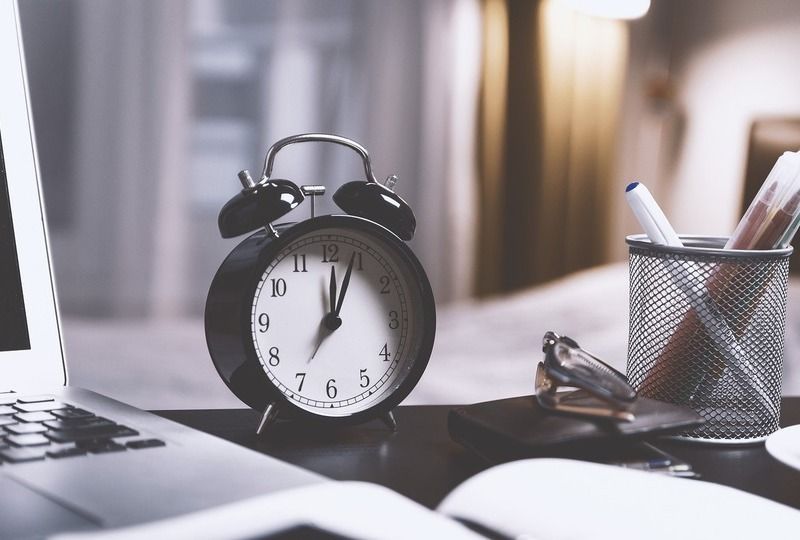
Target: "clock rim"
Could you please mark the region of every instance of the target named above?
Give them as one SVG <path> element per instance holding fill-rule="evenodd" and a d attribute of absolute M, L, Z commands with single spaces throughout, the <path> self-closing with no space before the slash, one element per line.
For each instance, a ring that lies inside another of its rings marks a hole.
<path fill-rule="evenodd" d="M 379 418 L 395 408 L 417 385 L 427 367 L 433 348 L 436 330 L 436 318 L 435 301 L 430 283 L 420 261 L 408 245 L 390 230 L 375 222 L 361 217 L 348 215 L 325 215 L 298 222 L 278 225 L 279 236 L 261 246 L 252 262 L 252 271 L 247 284 L 241 289 L 242 299 L 238 316 L 240 328 L 246 328 L 246 333 L 241 336 L 246 362 L 257 367 L 262 388 L 252 389 L 266 394 L 265 405 L 273 401 L 278 407 L 280 417 L 299 419 L 321 424 L 358 424 Z M 320 229 L 333 227 L 343 229 L 354 229 L 383 241 L 389 249 L 393 248 L 401 263 L 405 263 L 409 274 L 409 286 L 418 289 L 412 294 L 418 294 L 422 317 L 418 353 L 406 361 L 411 363 L 405 376 L 396 389 L 373 405 L 353 413 L 340 416 L 329 416 L 302 408 L 296 404 L 277 388 L 264 371 L 255 349 L 251 333 L 251 317 L 256 288 L 267 267 L 279 253 L 299 237 Z M 252 409 L 260 410 L 256 404 L 245 398 L 233 382 L 223 374 L 212 352 L 212 360 L 220 376 L 231 391 Z M 213 282 L 207 303 L 206 316 L 207 341 L 211 352 L 211 335 L 208 331 L 210 313 L 209 306 L 214 289 Z M 218 271 L 218 275 L 237 249 L 259 234 L 264 235 L 263 230 L 249 236 L 234 249 Z"/>

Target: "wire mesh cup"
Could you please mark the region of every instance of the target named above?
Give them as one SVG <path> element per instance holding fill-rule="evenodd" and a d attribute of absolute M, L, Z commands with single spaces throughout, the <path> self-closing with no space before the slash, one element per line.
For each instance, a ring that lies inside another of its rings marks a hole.
<path fill-rule="evenodd" d="M 714 443 L 749 443 L 761 441 L 778 429 L 783 362 L 789 259 L 792 248 L 763 251 L 751 250 L 723 250 L 726 238 L 690 236 L 681 236 L 685 247 L 677 248 L 651 244 L 645 235 L 628 236 L 630 281 L 630 320 L 627 373 L 630 383 L 642 396 L 691 407 L 707 421 L 699 427 L 680 434 L 681 438 Z"/>

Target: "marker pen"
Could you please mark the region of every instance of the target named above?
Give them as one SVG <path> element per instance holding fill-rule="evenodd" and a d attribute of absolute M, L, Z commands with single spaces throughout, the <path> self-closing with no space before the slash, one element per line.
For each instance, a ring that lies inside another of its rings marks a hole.
<path fill-rule="evenodd" d="M 652 243 L 676 247 L 682 247 L 683 245 L 677 234 L 671 226 L 664 213 L 658 205 L 646 186 L 638 182 L 632 182 L 626 188 L 625 197 L 632 211 Z"/>

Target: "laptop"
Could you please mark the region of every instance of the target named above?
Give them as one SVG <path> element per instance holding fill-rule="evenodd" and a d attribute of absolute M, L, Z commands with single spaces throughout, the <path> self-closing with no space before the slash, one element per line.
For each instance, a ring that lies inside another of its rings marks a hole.
<path fill-rule="evenodd" d="M 40 538 L 59 532 L 106 528 L 136 524 L 195 511 L 265 493 L 325 481 L 323 477 L 156 416 L 101 395 L 68 385 L 66 360 L 63 353 L 33 135 L 17 6 L 14 1 L 0 1 L 0 220 L 0 538 Z"/>

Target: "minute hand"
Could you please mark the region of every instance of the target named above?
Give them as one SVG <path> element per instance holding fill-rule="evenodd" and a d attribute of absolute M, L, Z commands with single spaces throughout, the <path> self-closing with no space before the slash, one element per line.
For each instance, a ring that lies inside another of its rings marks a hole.
<path fill-rule="evenodd" d="M 341 290 L 338 296 L 335 310 L 334 314 L 338 317 L 340 314 L 343 303 L 348 287 L 351 276 L 354 263 L 355 259 L 355 252 L 352 254 L 342 283 Z"/>
<path fill-rule="evenodd" d="M 335 309 L 336 301 L 337 287 L 336 283 L 335 266 L 331 264 L 331 270 L 329 288 L 329 299 L 330 313 L 336 312 L 336 307 Z"/>

